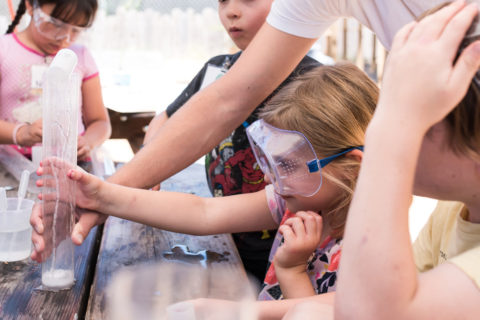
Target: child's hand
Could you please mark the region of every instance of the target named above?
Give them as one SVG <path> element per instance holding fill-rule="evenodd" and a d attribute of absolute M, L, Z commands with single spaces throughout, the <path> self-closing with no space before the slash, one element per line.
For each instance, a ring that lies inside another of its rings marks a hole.
<path fill-rule="evenodd" d="M 91 151 L 92 149 L 90 145 L 86 139 L 82 136 L 78 136 L 77 145 L 77 156 L 78 160 L 83 160 L 90 156 Z"/>
<path fill-rule="evenodd" d="M 480 42 L 476 41 L 465 49 L 453 66 L 453 62 L 458 50 L 459 45 L 478 10 L 475 4 L 466 5 L 461 1 L 457 1 L 418 22 L 413 22 L 403 27 L 396 35 L 388 58 L 379 101 L 376 113 L 377 124 L 383 123 L 387 125 L 396 124 L 404 127 L 408 130 L 413 126 L 425 132 L 434 124 L 443 119 L 463 97 L 472 79 L 480 64 Z"/>
<path fill-rule="evenodd" d="M 45 177 L 38 180 L 36 185 L 40 187 L 45 186 L 58 189 L 60 197 L 68 200 L 69 194 L 62 184 L 66 183 L 65 178 L 77 182 L 75 200 L 77 206 L 83 209 L 95 210 L 99 209 L 98 196 L 102 182 L 100 179 L 84 171 L 84 170 L 77 166 L 72 165 L 58 158 L 49 158 L 51 159 L 46 159 L 40 163 L 40 167 L 37 171 L 37 175 Z M 58 197 L 57 191 L 48 194 L 42 193 L 39 196 L 40 199 L 46 201 L 50 200 L 54 197 Z M 54 178 L 53 171 L 55 169 L 55 176 Z"/>
<path fill-rule="evenodd" d="M 71 237 L 74 244 L 80 245 L 94 226 L 105 222 L 107 216 L 99 213 L 83 210 L 87 209 L 93 210 L 99 207 L 97 197 L 102 181 L 96 177 L 85 172 L 81 169 L 67 163 L 59 159 L 51 158 L 41 162 L 40 167 L 37 171 L 37 174 L 44 177 L 37 181 L 37 186 L 42 187 L 42 186 L 53 187 L 67 179 L 77 181 L 76 190 L 76 217 L 78 221 L 75 225 Z M 68 189 L 63 186 L 58 189 L 59 193 L 53 192 L 39 194 L 39 199 L 43 200 L 46 206 L 48 212 L 44 212 L 41 204 L 35 206 L 31 214 L 30 222 L 33 228 L 32 237 L 32 241 L 34 245 L 34 251 L 31 256 L 33 260 L 41 262 L 42 258 L 42 253 L 46 253 L 48 257 L 48 252 L 44 252 L 45 248 L 45 235 L 45 225 L 49 225 L 48 221 L 52 216 L 53 209 L 48 211 L 49 200 L 53 200 L 59 197 L 67 202 L 69 197 Z M 52 177 L 52 169 L 55 168 L 57 175 L 56 179 Z"/>
<path fill-rule="evenodd" d="M 320 243 L 322 230 L 322 219 L 319 214 L 312 212 L 301 212 L 296 212 L 296 216 L 287 220 L 284 224 L 279 227 L 279 232 L 284 236 L 284 242 L 278 249 L 275 255 L 274 260 L 275 268 L 291 268 L 300 267 L 303 272 L 305 271 L 305 266 L 309 257 L 313 253 Z"/>
<path fill-rule="evenodd" d="M 25 125 L 19 128 L 17 132 L 16 138 L 18 145 L 26 147 L 30 147 L 37 143 L 42 142 L 42 119 L 39 119 L 34 122 L 30 124 Z"/>

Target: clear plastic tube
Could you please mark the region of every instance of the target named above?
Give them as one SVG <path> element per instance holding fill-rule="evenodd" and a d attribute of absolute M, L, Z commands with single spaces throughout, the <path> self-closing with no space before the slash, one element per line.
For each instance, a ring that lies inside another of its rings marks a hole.
<path fill-rule="evenodd" d="M 75 183 L 66 178 L 68 169 L 76 165 L 77 156 L 78 117 L 80 105 L 80 80 L 79 75 L 73 72 L 77 62 L 77 58 L 74 52 L 68 49 L 64 49 L 58 52 L 47 71 L 44 79 L 43 92 L 43 150 L 42 159 L 59 159 L 56 163 L 50 162 L 44 170 L 44 180 L 49 182 L 43 186 L 42 192 L 44 195 L 42 203 L 43 208 L 45 248 L 42 259 L 42 284 L 44 288 L 56 290 L 70 288 L 74 282 L 74 246 L 71 240 L 71 234 L 74 222 L 75 202 Z"/>

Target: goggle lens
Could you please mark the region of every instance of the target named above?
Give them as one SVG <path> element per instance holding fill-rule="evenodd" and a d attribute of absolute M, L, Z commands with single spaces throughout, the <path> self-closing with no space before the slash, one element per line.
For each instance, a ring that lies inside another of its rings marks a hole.
<path fill-rule="evenodd" d="M 39 33 L 40 33 L 47 38 L 53 40 L 57 40 L 68 39 L 69 41 L 73 41 L 87 28 L 80 27 L 66 23 L 58 19 L 54 18 L 43 12 L 39 6 L 34 9 L 33 16 L 35 25 Z"/>

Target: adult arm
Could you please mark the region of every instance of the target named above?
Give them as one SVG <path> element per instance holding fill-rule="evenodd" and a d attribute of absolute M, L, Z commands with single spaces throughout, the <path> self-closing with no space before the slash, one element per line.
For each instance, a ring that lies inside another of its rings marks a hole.
<path fill-rule="evenodd" d="M 462 98 L 480 62 L 480 46 L 477 42 L 465 50 L 453 67 L 453 62 L 458 46 L 477 11 L 474 6 L 466 6 L 461 2 L 456 2 L 417 23 L 410 24 L 397 33 L 388 62 L 380 99 L 374 118 L 367 131 L 365 152 L 356 190 L 349 213 L 345 235 L 334 316 L 339 319 L 369 319 L 373 318 L 404 319 L 451 319 L 464 316 L 476 318 L 480 311 L 480 291 L 469 277 L 453 264 L 445 263 L 430 271 L 418 275 L 415 267 L 408 229 L 408 210 L 412 194 L 417 161 L 424 135 L 430 127 L 444 118 Z"/>
<path fill-rule="evenodd" d="M 78 152 L 78 158 L 81 159 L 89 156 L 91 150 L 105 141 L 111 135 L 111 126 L 107 110 L 104 106 L 101 91 L 100 79 L 97 75 L 95 77 L 85 80 L 82 85 L 82 100 L 83 104 L 82 109 L 82 116 L 85 127 L 85 131 L 84 135 L 79 137 Z"/>
<path fill-rule="evenodd" d="M 143 142 L 144 145 L 151 141 L 168 119 L 168 117 L 166 111 L 162 111 L 162 112 L 154 117 L 149 124 L 146 132 L 145 135 Z"/>
<path fill-rule="evenodd" d="M 170 119 L 159 131 L 155 138 L 137 154 L 134 158 L 111 177 L 109 181 L 134 187 L 150 187 L 186 167 L 201 156 L 208 152 L 233 130 L 241 124 L 256 107 L 293 71 L 295 67 L 307 52 L 316 39 L 311 39 L 296 37 L 280 31 L 265 23 L 252 42 L 227 74 L 217 81 L 195 95 L 177 112 Z"/>

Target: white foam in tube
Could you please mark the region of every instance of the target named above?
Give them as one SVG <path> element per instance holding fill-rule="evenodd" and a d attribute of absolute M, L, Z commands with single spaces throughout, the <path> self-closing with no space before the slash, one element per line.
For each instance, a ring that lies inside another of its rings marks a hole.
<path fill-rule="evenodd" d="M 61 49 L 55 56 L 49 68 L 49 72 L 50 72 L 56 69 L 60 69 L 66 76 L 68 76 L 72 73 L 74 69 L 77 64 L 78 60 L 77 56 L 72 50 L 68 49 Z"/>

